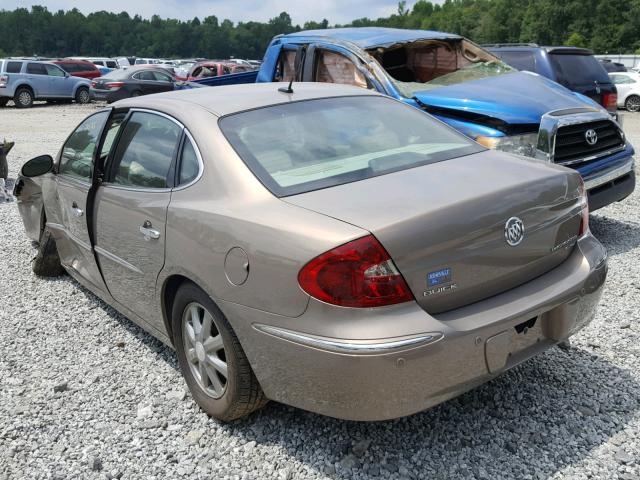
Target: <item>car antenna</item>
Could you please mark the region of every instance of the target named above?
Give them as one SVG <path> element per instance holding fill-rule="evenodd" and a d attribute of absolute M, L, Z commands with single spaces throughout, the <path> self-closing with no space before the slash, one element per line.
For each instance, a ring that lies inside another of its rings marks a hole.
<path fill-rule="evenodd" d="M 290 81 L 288 86 L 286 87 L 282 87 L 278 88 L 278 91 L 284 93 L 290 94 L 294 93 L 294 90 L 292 89 L 293 77 Z"/>

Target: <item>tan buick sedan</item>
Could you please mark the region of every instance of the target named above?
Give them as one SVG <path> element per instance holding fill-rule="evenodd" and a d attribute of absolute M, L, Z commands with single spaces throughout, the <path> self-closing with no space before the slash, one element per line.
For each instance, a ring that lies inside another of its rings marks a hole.
<path fill-rule="evenodd" d="M 580 176 L 569 169 L 486 149 L 417 109 L 363 89 L 325 84 L 296 84 L 291 93 L 277 83 L 194 89 L 127 100 L 87 117 L 67 139 L 56 159 L 41 156 L 25 163 L 15 191 L 28 235 L 40 245 L 33 267 L 38 274 L 55 275 L 63 268 L 76 280 L 177 351 L 180 367 L 195 400 L 209 414 L 226 421 L 247 415 L 270 399 L 326 415 L 355 420 L 381 420 L 412 414 L 462 393 L 569 337 L 593 318 L 606 274 L 606 251 L 589 232 L 587 202 Z"/>

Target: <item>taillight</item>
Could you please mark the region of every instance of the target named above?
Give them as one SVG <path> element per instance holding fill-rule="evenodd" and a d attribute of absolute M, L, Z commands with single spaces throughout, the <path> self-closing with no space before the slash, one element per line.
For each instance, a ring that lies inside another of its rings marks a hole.
<path fill-rule="evenodd" d="M 589 230 L 589 215 L 588 194 L 587 190 L 582 179 L 580 179 L 580 185 L 579 189 L 582 197 L 581 202 L 582 211 L 581 216 L 581 221 L 578 236 L 581 237 L 586 234 Z"/>
<path fill-rule="evenodd" d="M 105 88 L 106 87 L 110 89 L 115 89 L 120 88 L 125 84 L 122 82 L 109 82 L 105 84 Z"/>
<path fill-rule="evenodd" d="M 602 96 L 602 105 L 608 110 L 615 110 L 617 107 L 617 93 L 604 93 Z"/>
<path fill-rule="evenodd" d="M 388 253 L 372 234 L 333 249 L 313 259 L 302 268 L 298 276 L 299 285 L 308 294 L 324 302 L 345 307 L 375 307 L 396 304 L 409 301 L 414 298 L 403 277 L 397 270 Z"/>
<path fill-rule="evenodd" d="M 0 87 L 5 87 L 8 81 L 8 76 L 6 75 L 0 75 Z"/>

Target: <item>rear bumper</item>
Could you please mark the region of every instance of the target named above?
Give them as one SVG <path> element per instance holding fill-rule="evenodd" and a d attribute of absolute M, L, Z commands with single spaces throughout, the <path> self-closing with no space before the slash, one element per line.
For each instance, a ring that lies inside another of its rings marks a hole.
<path fill-rule="evenodd" d="M 591 321 L 594 316 L 606 276 L 606 250 L 592 235 L 581 238 L 569 258 L 557 268 L 526 284 L 482 301 L 435 316 L 427 314 L 414 302 L 378 309 L 358 309 L 338 308 L 311 300 L 306 312 L 298 318 L 283 317 L 225 302 L 220 305 L 235 329 L 265 394 L 271 399 L 325 415 L 352 420 L 381 420 L 410 415 L 463 393 L 574 334 Z"/>

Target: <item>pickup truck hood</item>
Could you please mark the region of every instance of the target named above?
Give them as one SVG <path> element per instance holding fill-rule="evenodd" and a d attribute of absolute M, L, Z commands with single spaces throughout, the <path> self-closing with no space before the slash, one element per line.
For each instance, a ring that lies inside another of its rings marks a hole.
<path fill-rule="evenodd" d="M 442 110 L 463 111 L 495 118 L 510 124 L 539 124 L 542 115 L 550 111 L 562 109 L 593 107 L 595 103 L 588 104 L 566 88 L 539 75 L 521 72 L 517 72 L 416 92 L 413 97 L 428 107 L 435 107 L 446 116 Z"/>

